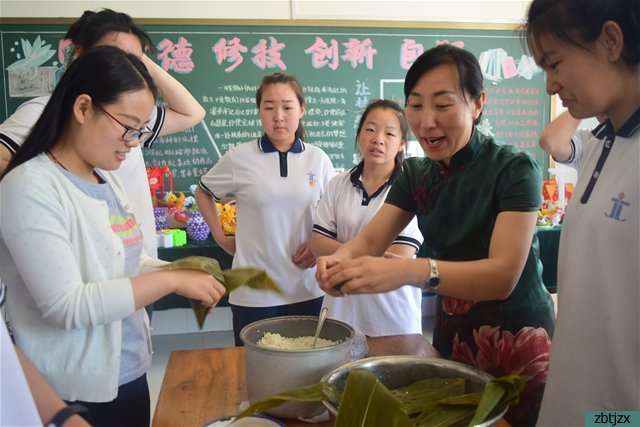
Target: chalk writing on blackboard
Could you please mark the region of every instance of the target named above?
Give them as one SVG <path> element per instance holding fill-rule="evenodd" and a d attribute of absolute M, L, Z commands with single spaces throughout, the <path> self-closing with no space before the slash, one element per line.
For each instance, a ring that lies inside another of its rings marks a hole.
<path fill-rule="evenodd" d="M 185 86 L 205 108 L 206 116 L 202 123 L 182 133 L 160 138 L 152 148 L 144 151 L 148 166 L 170 166 L 174 175 L 174 186 L 178 191 L 186 190 L 231 147 L 260 137 L 262 129 L 255 101 L 257 86 L 264 75 L 279 71 L 297 75 L 304 88 L 307 106 L 303 121 L 309 141 L 325 150 L 338 170 L 351 168 L 358 159 L 354 135 L 360 114 L 370 100 L 382 97 L 404 103 L 403 83 L 406 71 L 421 53 L 438 44 L 449 43 L 468 50 L 478 57 L 483 70 L 487 99 L 480 128 L 503 142 L 521 147 L 537 159 L 545 171 L 548 157 L 536 146 L 537 139 L 548 118 L 551 99 L 546 95 L 544 77 L 531 57 L 524 51 L 519 35 L 512 30 L 417 28 L 347 27 L 337 25 L 285 26 L 265 25 L 222 24 L 202 25 L 145 25 L 157 50 L 151 57 Z M 24 57 L 21 40 L 27 40 L 32 47 L 39 36 L 39 46 L 58 46 L 59 55 L 32 67 L 30 71 L 53 67 L 51 72 L 59 74 L 62 64 L 60 49 L 67 25 L 7 24 L 3 22 L 0 26 L 4 85 L 0 86 L 0 117 L 3 121 L 26 98 L 10 93 L 11 81 L 7 67 Z M 51 84 L 36 91 L 22 89 L 23 96 L 37 96 L 52 89 Z"/>

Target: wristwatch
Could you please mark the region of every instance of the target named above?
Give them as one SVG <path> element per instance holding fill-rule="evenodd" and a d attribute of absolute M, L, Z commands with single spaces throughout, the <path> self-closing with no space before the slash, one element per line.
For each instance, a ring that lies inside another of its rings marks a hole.
<path fill-rule="evenodd" d="M 438 268 L 436 260 L 432 259 L 433 258 L 428 258 L 429 265 L 430 269 L 430 273 L 428 277 L 425 281 L 425 291 L 433 292 L 439 288 L 440 284 L 440 277 Z"/>

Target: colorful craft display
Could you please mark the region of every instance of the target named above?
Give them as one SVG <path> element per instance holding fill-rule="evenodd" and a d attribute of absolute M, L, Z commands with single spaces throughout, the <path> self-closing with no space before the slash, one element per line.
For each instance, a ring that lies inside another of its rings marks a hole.
<path fill-rule="evenodd" d="M 158 247 L 168 248 L 173 247 L 177 247 L 184 246 L 187 242 L 187 234 L 185 230 L 179 229 L 165 229 L 157 232 L 157 239 Z"/>
<path fill-rule="evenodd" d="M 156 231 L 163 230 L 168 228 L 168 223 L 167 218 L 168 212 L 168 208 L 164 207 L 153 207 L 156 230 Z"/>
<path fill-rule="evenodd" d="M 204 219 L 199 211 L 194 212 L 190 213 L 190 217 L 187 221 L 186 230 L 187 235 L 190 240 L 201 241 L 206 240 L 209 234 L 210 230 Z"/>
<path fill-rule="evenodd" d="M 153 200 L 155 224 L 158 235 L 158 246 L 163 248 L 186 245 L 187 238 L 194 241 L 202 241 L 208 238 L 210 230 L 198 208 L 195 198 L 191 195 L 187 197 L 183 192 L 173 193 L 172 176 L 168 167 L 148 167 L 147 171 L 151 193 Z M 236 228 L 236 210 L 235 201 L 226 204 L 216 203 L 220 224 L 225 235 L 234 236 Z M 169 176 L 169 191 L 165 193 L 164 177 Z M 197 187 L 193 185 L 190 189 L 191 193 L 195 193 Z M 181 235 L 176 233 L 181 230 Z"/>
<path fill-rule="evenodd" d="M 146 168 L 153 205 L 157 207 L 157 197 L 159 192 L 161 197 L 165 194 L 165 176 L 167 176 L 169 180 L 169 191 L 172 192 L 173 191 L 172 180 L 172 173 L 168 166 L 150 166 Z"/>
<path fill-rule="evenodd" d="M 234 202 L 231 202 L 226 204 L 216 203 L 219 221 L 224 234 L 228 236 L 234 236 L 236 231 L 236 206 Z"/>
<path fill-rule="evenodd" d="M 558 191 L 562 190 L 555 179 L 550 180 L 544 180 L 542 190 L 543 200 L 542 207 L 538 215 L 538 226 L 544 226 L 559 225 L 562 221 L 564 216 L 565 208 L 569 201 L 574 191 L 574 187 L 572 183 L 564 183 L 564 191 Z"/>

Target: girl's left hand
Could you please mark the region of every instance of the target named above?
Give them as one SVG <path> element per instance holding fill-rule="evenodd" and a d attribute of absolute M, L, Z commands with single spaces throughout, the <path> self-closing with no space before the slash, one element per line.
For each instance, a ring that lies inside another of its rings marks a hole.
<path fill-rule="evenodd" d="M 311 244 L 309 239 L 301 245 L 298 248 L 295 254 L 293 255 L 292 260 L 298 266 L 305 269 L 313 267 L 316 265 L 316 259 L 311 250 Z"/>

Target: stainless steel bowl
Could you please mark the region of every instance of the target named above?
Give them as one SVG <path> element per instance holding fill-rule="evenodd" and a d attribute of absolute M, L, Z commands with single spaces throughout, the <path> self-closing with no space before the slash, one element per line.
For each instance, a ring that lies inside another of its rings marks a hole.
<path fill-rule="evenodd" d="M 354 329 L 346 323 L 333 319 L 327 318 L 319 337 L 340 342 L 335 346 L 305 350 L 289 350 L 265 348 L 256 344 L 266 332 L 277 333 L 283 336 L 293 338 L 314 335 L 318 320 L 316 316 L 284 316 L 259 321 L 249 324 L 241 330 L 240 337 L 245 345 L 245 355 L 247 386 L 250 401 L 256 401 L 278 393 L 316 383 L 328 372 L 350 361 Z M 270 415 L 286 418 L 311 417 L 325 411 L 321 403 L 291 402 L 266 411 Z"/>
<path fill-rule="evenodd" d="M 487 382 L 494 378 L 485 372 L 464 364 L 443 359 L 418 356 L 382 356 L 358 360 L 344 365 L 325 375 L 321 380 L 333 385 L 342 391 L 345 386 L 349 372 L 355 369 L 363 369 L 370 372 L 389 389 L 394 389 L 409 385 L 420 380 L 431 378 L 446 378 L 461 377 L 467 379 L 467 392 L 473 392 L 482 390 Z M 495 426 L 500 418 L 507 412 L 507 405 L 496 408 L 487 421 L 476 427 L 484 427 Z M 339 402 L 322 401 L 331 414 L 337 415 Z"/>

